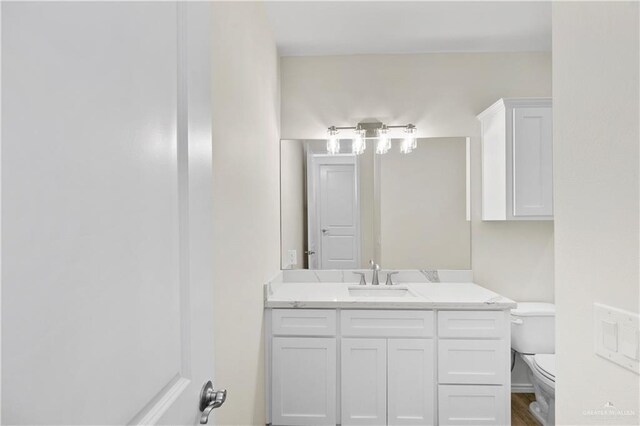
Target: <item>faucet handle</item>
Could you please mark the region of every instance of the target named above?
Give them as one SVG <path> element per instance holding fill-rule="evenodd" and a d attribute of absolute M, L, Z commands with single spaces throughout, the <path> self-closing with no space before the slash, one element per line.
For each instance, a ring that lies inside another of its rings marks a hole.
<path fill-rule="evenodd" d="M 394 275 L 398 273 L 398 271 L 388 271 L 386 275 L 386 285 L 392 285 L 394 284 L 392 280 L 392 275 Z"/>
<path fill-rule="evenodd" d="M 366 285 L 365 274 L 364 272 L 352 272 L 352 273 L 360 275 L 360 280 L 359 285 Z"/>

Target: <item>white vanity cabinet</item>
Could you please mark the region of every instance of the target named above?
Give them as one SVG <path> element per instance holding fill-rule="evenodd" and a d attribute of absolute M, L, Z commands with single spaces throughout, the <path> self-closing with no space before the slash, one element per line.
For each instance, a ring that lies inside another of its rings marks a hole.
<path fill-rule="evenodd" d="M 340 315 L 341 357 L 341 422 L 342 426 L 357 425 L 432 425 L 435 421 L 434 398 L 435 387 L 434 372 L 435 355 L 433 345 L 435 322 L 434 311 L 406 310 L 341 310 Z"/>
<path fill-rule="evenodd" d="M 273 426 L 296 425 L 453 425 L 508 424 L 510 419 L 509 354 L 509 311 L 484 311 L 361 309 L 267 309 L 267 362 L 269 421 Z"/>
<path fill-rule="evenodd" d="M 271 348 L 271 410 L 272 424 L 305 426 L 318 425 L 337 425 L 336 407 L 337 375 L 336 310 L 309 310 L 283 309 L 272 311 L 271 326 L 273 337 L 269 336 L 269 343 L 266 347 Z"/>
<path fill-rule="evenodd" d="M 510 423 L 510 328 L 509 311 L 440 311 L 438 315 L 438 354 L 438 424 L 442 426 L 449 425 L 504 425 Z"/>
<path fill-rule="evenodd" d="M 435 420 L 434 399 L 434 355 L 432 339 L 365 339 L 341 338 L 341 425 L 433 425 Z"/>
<path fill-rule="evenodd" d="M 553 220 L 552 105 L 551 98 L 505 98 L 498 101 L 478 115 L 482 128 L 482 220 Z"/>

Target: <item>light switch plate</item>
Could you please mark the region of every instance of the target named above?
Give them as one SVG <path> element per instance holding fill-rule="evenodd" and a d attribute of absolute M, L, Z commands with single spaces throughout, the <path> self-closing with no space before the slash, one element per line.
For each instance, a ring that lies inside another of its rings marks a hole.
<path fill-rule="evenodd" d="M 630 325 L 622 325 L 620 339 L 620 350 L 622 354 L 631 359 L 638 361 L 639 359 L 639 330 Z"/>
<path fill-rule="evenodd" d="M 610 351 L 617 352 L 618 350 L 618 326 L 617 322 L 606 320 L 601 320 L 602 332 L 602 343 L 605 349 Z"/>
<path fill-rule="evenodd" d="M 297 265 L 297 250 L 293 249 L 294 250 L 288 250 L 287 254 L 288 256 L 288 261 L 289 267 L 293 267 Z"/>
<path fill-rule="evenodd" d="M 640 318 L 638 314 L 611 307 L 597 303 L 594 303 L 594 320 L 595 352 L 600 356 L 624 367 L 640 375 L 639 360 L 639 352 Z"/>

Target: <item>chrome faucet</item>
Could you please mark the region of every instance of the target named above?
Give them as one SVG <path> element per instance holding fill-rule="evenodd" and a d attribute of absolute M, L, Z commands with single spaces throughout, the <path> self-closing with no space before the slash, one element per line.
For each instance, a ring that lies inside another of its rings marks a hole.
<path fill-rule="evenodd" d="M 379 280 L 378 273 L 381 267 L 372 260 L 371 259 L 369 263 L 373 272 L 372 279 L 372 285 L 379 285 Z"/>
<path fill-rule="evenodd" d="M 354 272 L 352 273 L 360 276 L 359 285 L 366 285 L 365 273 L 363 272 Z"/>

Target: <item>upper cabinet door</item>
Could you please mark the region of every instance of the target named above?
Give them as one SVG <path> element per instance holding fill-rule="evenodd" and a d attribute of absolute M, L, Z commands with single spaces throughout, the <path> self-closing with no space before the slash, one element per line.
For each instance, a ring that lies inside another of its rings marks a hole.
<path fill-rule="evenodd" d="M 515 108 L 513 112 L 513 215 L 517 217 L 526 216 L 553 216 L 552 167 L 552 109 L 548 107 L 525 108 Z"/>
<path fill-rule="evenodd" d="M 486 221 L 519 220 L 553 220 L 553 211 L 552 106 L 550 98 L 515 98 L 499 100 L 477 116 L 482 126 L 482 219 Z"/>

